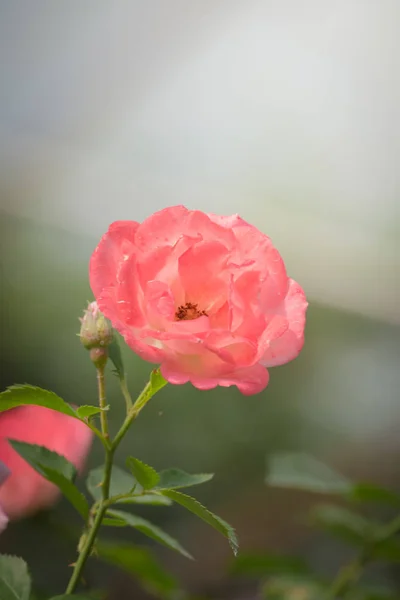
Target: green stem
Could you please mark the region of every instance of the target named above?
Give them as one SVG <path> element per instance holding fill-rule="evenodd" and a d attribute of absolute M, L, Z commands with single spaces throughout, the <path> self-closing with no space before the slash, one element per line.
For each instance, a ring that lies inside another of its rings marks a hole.
<path fill-rule="evenodd" d="M 89 419 L 85 420 L 86 424 L 98 438 L 102 444 L 106 449 L 110 447 L 110 443 L 109 440 L 104 438 L 101 432 L 96 426 L 91 423 Z"/>
<path fill-rule="evenodd" d="M 106 412 L 106 400 L 105 381 L 104 374 L 105 366 L 97 367 L 98 396 L 100 409 L 101 409 L 100 415 L 101 429 L 103 436 L 107 441 L 109 438 L 108 422 Z"/>
<path fill-rule="evenodd" d="M 102 485 L 102 490 L 103 504 L 106 503 L 109 498 L 110 492 L 110 486 L 112 471 L 113 462 L 114 454 L 114 449 L 111 448 L 106 451 L 105 461 L 104 474 Z"/>
<path fill-rule="evenodd" d="M 120 381 L 120 386 L 126 405 L 126 409 L 127 413 L 128 413 L 133 404 L 131 396 L 129 391 L 127 385 L 125 378 L 121 378 Z"/>
<path fill-rule="evenodd" d="M 107 414 L 106 410 L 101 410 L 101 426 L 104 440 L 108 443 L 104 444 L 105 450 L 105 460 L 104 473 L 102 485 L 102 499 L 99 503 L 92 522 L 89 521 L 87 535 L 79 551 L 78 558 L 66 590 L 66 594 L 73 594 L 80 579 L 87 560 L 90 555 L 103 519 L 107 509 L 110 504 L 110 486 L 114 454 L 133 421 L 134 421 L 142 409 L 159 388 L 154 391 L 150 381 L 146 386 L 133 405 L 131 400 L 127 416 L 116 436 L 112 442 L 109 441 Z M 98 369 L 98 380 L 99 402 L 100 408 L 105 408 L 106 402 L 104 380 L 104 369 Z M 129 392 L 126 387 L 126 390 L 130 398 Z"/>
<path fill-rule="evenodd" d="M 66 594 L 72 594 L 75 590 L 81 577 L 82 572 L 91 551 L 106 510 L 106 506 L 101 502 L 90 530 L 89 531 L 83 547 L 74 566 L 74 569 L 67 587 L 66 590 Z"/>

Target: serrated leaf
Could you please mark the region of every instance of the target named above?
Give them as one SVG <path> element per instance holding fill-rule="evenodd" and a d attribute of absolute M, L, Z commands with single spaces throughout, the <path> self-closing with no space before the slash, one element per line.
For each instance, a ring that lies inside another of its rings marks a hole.
<path fill-rule="evenodd" d="M 101 560 L 114 565 L 138 579 L 143 587 L 149 592 L 154 594 L 159 598 L 172 600 L 176 598 L 176 593 L 178 589 L 178 583 L 156 560 L 148 549 L 142 548 L 121 542 L 100 541 L 96 541 L 96 547 L 97 555 Z"/>
<path fill-rule="evenodd" d="M 165 532 L 160 528 L 145 519 L 135 515 L 121 511 L 110 510 L 106 513 L 115 518 L 123 520 L 130 526 L 138 530 L 145 535 L 165 546 L 180 553 L 186 557 L 192 559 L 192 557 L 181 545 L 177 540 Z"/>
<path fill-rule="evenodd" d="M 125 371 L 120 346 L 115 332 L 114 331 L 113 339 L 111 343 L 108 347 L 108 354 L 110 359 L 115 367 L 115 371 L 117 375 L 120 379 L 124 379 L 125 375 Z"/>
<path fill-rule="evenodd" d="M 130 495 L 125 498 L 116 500 L 115 504 L 133 504 L 146 505 L 165 506 L 169 506 L 173 503 L 171 500 L 163 496 L 155 494 L 150 493 L 146 494 L 145 493 L 141 494 L 134 494 Z"/>
<path fill-rule="evenodd" d="M 388 505 L 396 508 L 400 508 L 400 495 L 393 491 L 381 487 L 372 483 L 356 483 L 349 492 L 349 498 L 354 501 L 363 502 L 371 502 Z"/>
<path fill-rule="evenodd" d="M 117 466 L 113 466 L 110 484 L 110 496 L 116 496 L 122 494 L 129 494 L 136 484 L 136 481 L 131 474 L 123 470 Z M 99 500 L 102 496 L 101 486 L 104 475 L 104 467 L 101 466 L 94 469 L 89 472 L 86 484 L 89 492 L 95 500 Z"/>
<path fill-rule="evenodd" d="M 181 492 L 174 490 L 160 490 L 159 493 L 169 498 L 174 502 L 182 506 L 200 518 L 221 533 L 227 538 L 234 553 L 236 556 L 238 549 L 238 541 L 234 529 L 225 521 L 210 511 L 194 498 Z"/>
<path fill-rule="evenodd" d="M 79 490 L 73 482 L 57 471 L 46 467 L 42 467 L 44 477 L 49 481 L 56 485 L 64 496 L 84 519 L 86 521 L 89 515 L 89 505 L 84 495 Z"/>
<path fill-rule="evenodd" d="M 182 470 L 176 468 L 172 468 L 161 471 L 159 474 L 160 479 L 157 485 L 157 489 L 179 489 L 201 484 L 213 479 L 214 474 L 189 474 Z"/>
<path fill-rule="evenodd" d="M 31 585 L 31 583 L 27 565 L 24 560 L 18 557 L 6 555 L 0 555 L 0 596 L 1 600 L 29 600 Z"/>
<path fill-rule="evenodd" d="M 312 573 L 305 561 L 297 557 L 290 557 L 273 555 L 265 554 L 247 554 L 237 557 L 232 566 L 232 572 L 235 574 L 263 577 L 270 574 L 277 575 L 297 575 L 308 576 Z"/>
<path fill-rule="evenodd" d="M 329 494 L 337 494 L 350 493 L 352 487 L 352 483 L 329 467 L 312 456 L 302 453 L 280 453 L 271 456 L 268 461 L 268 471 L 266 477 L 266 483 L 271 486 L 298 489 L 313 492 Z"/>
<path fill-rule="evenodd" d="M 379 526 L 367 520 L 363 517 L 345 508 L 332 505 L 323 505 L 315 508 L 311 514 L 311 519 L 313 524 L 326 531 L 338 538 L 357 546 L 362 546 L 371 541 L 375 536 Z"/>
<path fill-rule="evenodd" d="M 153 395 L 161 389 L 167 384 L 167 382 L 161 374 L 160 369 L 155 369 L 151 372 L 150 377 L 150 382 L 152 390 L 152 395 Z"/>
<path fill-rule="evenodd" d="M 2 412 L 19 406 L 30 405 L 42 406 L 70 416 L 77 419 L 77 415 L 70 405 L 63 401 L 56 393 L 26 384 L 25 385 L 15 384 L 4 391 L 0 393 L 0 412 Z"/>
<path fill-rule="evenodd" d="M 89 507 L 86 498 L 73 483 L 77 472 L 75 466 L 63 456 L 51 451 L 44 447 L 15 440 L 8 440 L 13 449 L 41 475 L 46 479 L 57 486 L 66 498 L 80 514 L 85 521 L 89 513 Z"/>
<path fill-rule="evenodd" d="M 117 504 L 137 504 L 158 505 L 167 506 L 171 504 L 171 500 L 155 494 L 147 494 L 143 492 L 143 488 L 139 485 L 134 477 L 129 473 L 114 465 L 112 472 L 110 487 L 110 497 L 121 495 L 127 496 L 123 498 L 119 498 L 114 502 Z M 103 480 L 103 467 L 97 467 L 89 472 L 86 484 L 90 493 L 95 500 L 99 500 L 102 495 L 101 484 Z M 132 488 L 135 491 L 132 493 Z"/>
<path fill-rule="evenodd" d="M 40 473 L 43 468 L 48 468 L 58 472 L 71 481 L 75 478 L 77 471 L 74 465 L 63 456 L 42 446 L 31 444 L 17 440 L 8 439 L 8 441 L 15 451 L 36 470 Z"/>
<path fill-rule="evenodd" d="M 100 409 L 100 407 L 93 406 L 89 405 L 82 405 L 76 409 L 76 413 L 80 419 L 86 419 L 100 413 L 100 412 L 105 409 Z"/>
<path fill-rule="evenodd" d="M 136 458 L 132 457 L 128 457 L 126 461 L 127 466 L 130 470 L 138 483 L 141 485 L 144 490 L 149 490 L 156 486 L 160 479 L 159 475 L 155 469 Z"/>

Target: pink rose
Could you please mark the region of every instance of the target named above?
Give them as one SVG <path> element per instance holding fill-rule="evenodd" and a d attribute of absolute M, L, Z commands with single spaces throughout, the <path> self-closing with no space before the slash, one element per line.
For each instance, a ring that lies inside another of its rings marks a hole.
<path fill-rule="evenodd" d="M 0 472 L 0 530 L 5 527 L 8 519 L 12 520 L 27 516 L 41 509 L 51 506 L 56 500 L 59 494 L 58 488 L 46 480 L 18 455 L 8 442 L 7 438 L 44 446 L 64 456 L 79 469 L 82 467 L 90 447 L 92 439 L 92 431 L 83 423 L 76 419 L 43 407 L 33 406 L 25 406 L 0 413 Z M 4 471 L 4 465 L 8 468 L 9 474 Z"/>
<path fill-rule="evenodd" d="M 144 359 L 161 365 L 161 371 L 166 380 L 174 384 L 190 382 L 199 389 L 236 385 L 243 394 L 254 394 L 266 388 L 269 377 L 266 367 L 281 365 L 295 358 L 303 346 L 307 302 L 302 288 L 287 276 L 283 260 L 268 237 L 236 215 L 228 217 L 187 210 L 183 205 L 160 210 L 140 224 L 133 221 L 119 221 L 112 224 L 93 254 L 90 263 L 90 283 L 99 308 L 124 337 L 128 345 Z"/>

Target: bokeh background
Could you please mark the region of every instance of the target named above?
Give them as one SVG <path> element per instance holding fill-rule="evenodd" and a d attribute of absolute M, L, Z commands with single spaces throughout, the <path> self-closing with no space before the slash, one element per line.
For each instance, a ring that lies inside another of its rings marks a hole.
<path fill-rule="evenodd" d="M 400 5 L 398 0 L 186 0 L 50 1 L 0 1 L 0 106 L 1 388 L 18 381 L 53 389 L 71 403 L 95 402 L 96 386 L 93 369 L 76 336 L 79 316 L 91 294 L 87 280 L 88 258 L 110 222 L 119 219 L 139 220 L 172 203 L 223 214 L 237 213 L 271 236 L 285 260 L 289 274 L 304 286 L 310 301 L 305 349 L 294 363 L 272 370 L 270 386 L 259 396 L 244 398 L 234 388 L 200 393 L 188 386 L 167 388 L 151 402 L 122 448 L 160 469 L 169 466 L 217 473 L 215 480 L 198 490 L 198 497 L 237 528 L 243 551 L 302 552 L 322 573 L 334 573 L 350 552 L 311 533 L 302 521 L 312 498 L 269 490 L 264 483 L 266 456 L 276 450 L 306 450 L 350 475 L 400 488 L 399 462 L 400 316 L 400 171 L 397 166 L 400 148 Z M 187 589 L 210 598 L 253 598 L 253 591 L 226 577 L 232 560 L 225 540 L 179 510 L 154 509 L 142 511 L 178 537 L 198 559 L 193 564 L 158 548 L 154 551 Z M 72 528 L 74 517 L 62 501 L 51 518 L 46 515 L 10 527 L 0 540 L 0 551 L 26 556 L 39 587 L 54 593 L 64 586 L 74 554 L 74 541 L 57 537 L 53 522 Z M 114 591 L 109 598 L 145 598 L 130 578 L 93 560 L 87 577 Z M 149 367 L 125 350 L 132 394 L 138 392 L 148 377 Z M 114 427 L 124 410 L 113 378 L 108 381 Z M 95 444 L 88 467 L 99 464 L 101 448 Z M 377 574 L 396 585 L 396 568 Z"/>

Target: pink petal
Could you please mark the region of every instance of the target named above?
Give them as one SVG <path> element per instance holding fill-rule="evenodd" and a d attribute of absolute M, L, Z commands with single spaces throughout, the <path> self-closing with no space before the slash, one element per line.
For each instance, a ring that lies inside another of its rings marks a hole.
<path fill-rule="evenodd" d="M 134 246 L 135 233 L 140 224 L 133 221 L 117 221 L 112 224 L 106 234 L 102 237 L 100 242 L 91 257 L 89 267 L 89 275 L 90 283 L 93 293 L 96 298 L 106 288 L 110 286 L 114 286 L 120 266 L 123 262 L 125 256 L 130 256 Z"/>
<path fill-rule="evenodd" d="M 294 281 L 289 279 L 288 293 L 281 307 L 281 314 L 276 314 L 271 320 L 263 336 L 261 343 L 261 348 L 264 348 L 261 363 L 268 367 L 282 365 L 296 358 L 302 349 L 304 342 L 304 337 L 305 315 L 308 304 L 303 289 Z"/>
<path fill-rule="evenodd" d="M 183 232 L 188 233 L 186 225 L 190 211 L 183 206 L 172 206 L 159 211 L 151 215 L 140 224 L 135 237 L 135 244 L 141 250 L 148 252 L 151 248 L 155 248 L 161 246 L 173 246 L 178 240 Z"/>
<path fill-rule="evenodd" d="M 252 395 L 260 392 L 267 386 L 269 379 L 268 370 L 259 364 L 247 368 L 239 369 L 218 378 L 189 376 L 181 373 L 180 371 L 172 371 L 167 364 L 161 366 L 161 371 L 164 378 L 171 383 L 178 385 L 186 383 L 190 381 L 193 386 L 201 390 L 208 390 L 220 386 L 225 387 L 236 386 L 243 395 Z"/>
<path fill-rule="evenodd" d="M 198 309 L 208 312 L 214 311 L 226 301 L 227 283 L 221 280 L 220 275 L 224 268 L 229 255 L 226 247 L 219 242 L 215 241 L 209 242 L 200 242 L 189 248 L 179 259 L 179 276 L 181 285 L 185 292 L 185 302 L 190 302 L 198 305 Z"/>
<path fill-rule="evenodd" d="M 144 302 L 147 318 L 147 322 L 153 327 L 162 327 L 167 320 L 173 321 L 175 312 L 175 302 L 171 291 L 168 285 L 160 281 L 153 281 L 148 282 L 145 289 Z"/>

